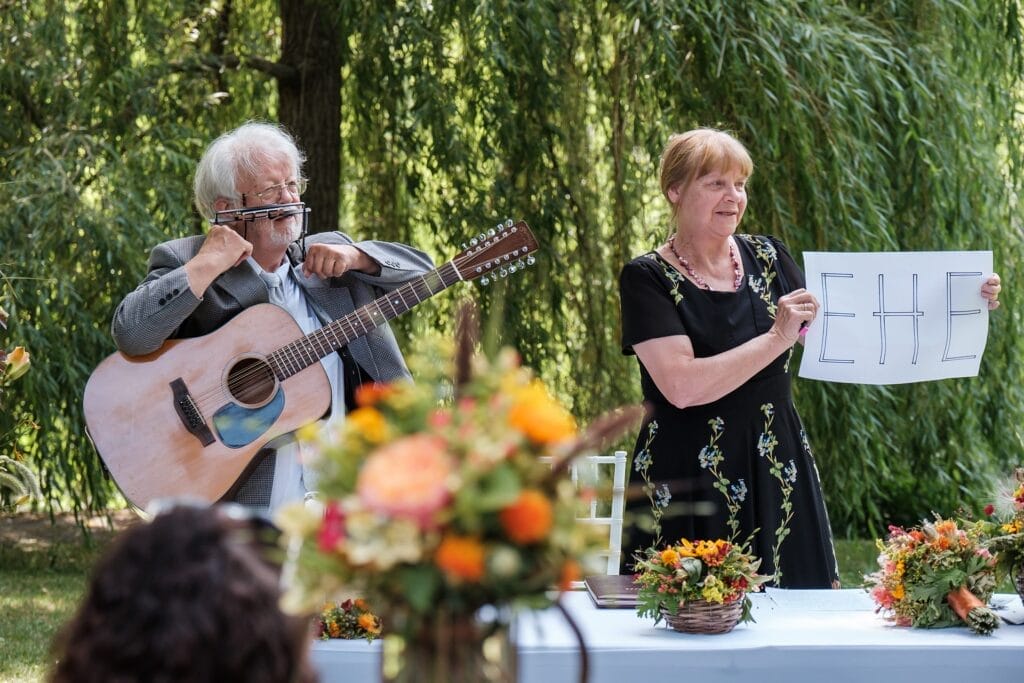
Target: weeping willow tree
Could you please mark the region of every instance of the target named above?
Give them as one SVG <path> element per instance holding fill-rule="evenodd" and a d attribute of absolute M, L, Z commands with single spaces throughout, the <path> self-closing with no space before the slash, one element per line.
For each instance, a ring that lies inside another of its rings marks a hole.
<path fill-rule="evenodd" d="M 113 492 L 84 437 L 79 400 L 87 373 L 112 347 L 106 330 L 113 307 L 143 273 L 146 249 L 158 240 L 202 229 L 188 202 L 189 174 L 202 149 L 216 134 L 249 118 L 308 118 L 311 102 L 339 102 L 340 149 L 329 143 L 307 145 L 315 183 L 338 184 L 337 207 L 328 193 L 311 200 L 314 228 L 340 227 L 355 236 L 408 241 L 447 261 L 468 237 L 507 217 L 527 219 L 543 247 L 536 267 L 484 290 L 452 292 L 396 323 L 408 351 L 426 327 L 449 329 L 458 295 L 479 299 L 496 343 L 513 344 L 583 419 L 640 396 L 635 361 L 620 354 L 617 276 L 623 262 L 663 240 L 670 227 L 656 179 L 659 150 L 670 133 L 704 124 L 732 130 L 750 147 L 756 164 L 744 230 L 780 236 L 794 251 L 991 249 L 1009 288 L 995 317 L 980 378 L 885 388 L 798 382 L 797 401 L 813 438 L 836 532 L 865 533 L 887 521 L 908 521 L 934 510 L 952 510 L 989 475 L 1021 457 L 1014 423 L 1023 410 L 1020 321 L 1012 288 L 1022 242 L 1014 204 L 1021 177 L 1019 134 L 1020 25 L 1016 0 L 848 2 L 355 2 L 251 2 L 241 11 L 226 0 L 190 2 L 174 8 L 146 2 L 9 0 L 0 20 L 4 28 L 0 97 L 5 119 L 0 175 L 11 199 L 0 232 L 4 269 L 25 276 L 13 312 L 38 362 L 18 408 L 45 425 L 23 449 L 33 454 L 48 496 L 79 506 L 105 505 Z M 338 74 L 338 98 L 320 81 L 281 79 L 304 71 L 318 57 Z M 324 13 L 313 43 L 295 45 L 295 27 L 313 11 Z M 297 72 L 274 70 L 283 53 L 300 55 Z M 337 45 L 325 44 L 325 26 L 336 33 Z"/>

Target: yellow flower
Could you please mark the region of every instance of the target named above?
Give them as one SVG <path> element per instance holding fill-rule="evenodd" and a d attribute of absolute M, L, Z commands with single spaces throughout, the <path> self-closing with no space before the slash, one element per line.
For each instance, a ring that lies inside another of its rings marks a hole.
<path fill-rule="evenodd" d="M 701 595 L 706 601 L 720 604 L 724 602 L 725 596 L 723 592 L 724 585 L 714 575 L 710 575 L 705 578 L 702 590 Z"/>
<path fill-rule="evenodd" d="M 513 402 L 507 417 L 508 423 L 526 435 L 529 440 L 540 445 L 557 443 L 576 435 L 576 423 L 571 414 L 552 397 L 540 381 L 534 380 L 527 385 L 516 390 L 513 396 Z"/>
<path fill-rule="evenodd" d="M 353 411 L 346 416 L 346 422 L 348 426 L 372 443 L 382 443 L 389 437 L 389 429 L 385 417 L 376 409 L 369 407 L 362 407 Z"/>
<path fill-rule="evenodd" d="M 697 550 L 689 540 L 685 539 L 681 539 L 679 545 L 675 548 L 681 557 L 698 557 Z"/>
<path fill-rule="evenodd" d="M 28 371 L 30 364 L 30 354 L 21 346 L 17 346 L 7 355 L 5 363 L 6 367 L 4 377 L 1 378 L 6 381 L 13 381 L 19 378 Z"/>
<path fill-rule="evenodd" d="M 1019 533 L 1024 527 L 1024 523 L 1018 519 L 1014 519 L 1013 521 L 1003 524 L 1001 528 L 1005 533 Z"/>
<path fill-rule="evenodd" d="M 675 567 L 680 560 L 680 556 L 673 548 L 667 548 L 661 552 L 661 560 L 662 564 L 668 567 Z"/>
<path fill-rule="evenodd" d="M 898 600 L 902 600 L 905 596 L 905 589 L 903 584 L 899 582 L 890 592 L 892 597 Z"/>

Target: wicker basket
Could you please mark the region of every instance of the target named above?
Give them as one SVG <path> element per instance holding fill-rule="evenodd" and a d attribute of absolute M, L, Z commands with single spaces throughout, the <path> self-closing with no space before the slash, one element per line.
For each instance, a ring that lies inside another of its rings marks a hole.
<path fill-rule="evenodd" d="M 688 633 L 703 634 L 718 634 L 730 632 L 738 622 L 742 612 L 742 598 L 731 603 L 725 604 L 719 604 L 700 600 L 687 602 L 679 609 L 677 614 L 673 615 L 663 608 L 661 614 L 670 627 L 677 631 Z"/>

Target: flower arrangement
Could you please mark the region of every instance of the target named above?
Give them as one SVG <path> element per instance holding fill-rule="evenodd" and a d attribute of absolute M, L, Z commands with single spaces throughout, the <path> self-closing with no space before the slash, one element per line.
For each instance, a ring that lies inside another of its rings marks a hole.
<path fill-rule="evenodd" d="M 976 528 L 985 540 L 985 546 L 996 556 L 996 568 L 998 577 L 1009 576 L 1015 580 L 1016 589 L 1024 600 L 1024 468 L 1017 468 L 1011 478 L 997 486 L 994 497 L 995 502 L 987 505 L 984 511 L 985 517 L 975 523 Z"/>
<path fill-rule="evenodd" d="M 483 607 L 547 606 L 557 599 L 551 588 L 567 588 L 581 576 L 581 563 L 587 554 L 607 544 L 607 533 L 576 523 L 578 494 L 568 474 L 569 460 L 617 436 L 639 418 L 639 406 L 598 420 L 581 435 L 574 419 L 510 349 L 498 353 L 493 361 L 473 351 L 475 343 L 462 326 L 457 350 L 440 340 L 421 344 L 422 352 L 410 359 L 417 381 L 359 387 L 357 404 L 338 433 L 315 442 L 321 502 L 294 505 L 281 511 L 277 520 L 288 544 L 286 608 L 302 610 L 341 590 L 364 596 L 383 612 L 387 633 L 421 634 L 441 619 L 470 620 Z"/>
<path fill-rule="evenodd" d="M 745 551 L 743 547 L 722 539 L 693 541 L 682 539 L 678 542 L 662 549 L 648 548 L 644 557 L 637 561 L 635 582 L 639 585 L 638 598 L 638 615 L 654 618 L 656 625 L 666 613 L 673 616 L 689 603 L 701 601 L 719 605 L 727 605 L 740 601 L 742 608 L 739 621 L 751 621 L 749 592 L 760 590 L 761 585 L 771 578 L 756 573 L 761 561 Z"/>
<path fill-rule="evenodd" d="M 936 516 L 935 520 L 910 529 L 891 525 L 886 542 L 878 541 L 880 570 L 866 577 L 866 584 L 879 610 L 898 625 L 931 628 L 966 625 L 976 633 L 987 634 L 999 626 L 999 619 L 985 606 L 995 587 L 994 558 L 980 543 L 979 534 L 973 529 L 961 529 L 956 522 Z"/>
<path fill-rule="evenodd" d="M 317 623 L 316 637 L 324 640 L 331 639 L 366 639 L 369 643 L 379 637 L 381 633 L 382 623 L 380 618 L 372 612 L 364 599 L 347 599 L 342 602 L 328 602 L 322 606 Z"/>

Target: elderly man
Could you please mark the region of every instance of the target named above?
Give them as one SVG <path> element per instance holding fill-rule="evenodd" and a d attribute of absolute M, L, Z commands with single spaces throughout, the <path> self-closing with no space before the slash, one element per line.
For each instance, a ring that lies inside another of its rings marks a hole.
<path fill-rule="evenodd" d="M 401 244 L 372 241 L 355 242 L 339 231 L 305 236 L 305 206 L 298 201 L 307 181 L 302 175 L 303 156 L 292 137 L 278 125 L 250 122 L 218 138 L 209 146 L 198 165 L 194 182 L 195 204 L 202 215 L 213 223 L 207 235 L 172 240 L 156 246 L 150 254 L 148 275 L 118 306 L 112 322 L 112 333 L 119 350 L 131 357 L 155 352 L 167 339 L 196 337 L 213 332 L 249 306 L 270 301 L 287 310 L 307 334 L 369 302 L 381 294 L 429 271 L 434 266 L 426 254 Z M 384 324 L 321 360 L 332 390 L 331 421 L 343 415 L 356 387 L 366 381 L 388 381 L 409 375 L 392 331 Z M 314 489 L 311 472 L 304 468 L 294 439 L 287 434 L 260 451 L 249 474 L 229 494 L 236 502 L 273 509 Z M 249 211 L 257 207 L 272 207 L 265 211 Z"/>

